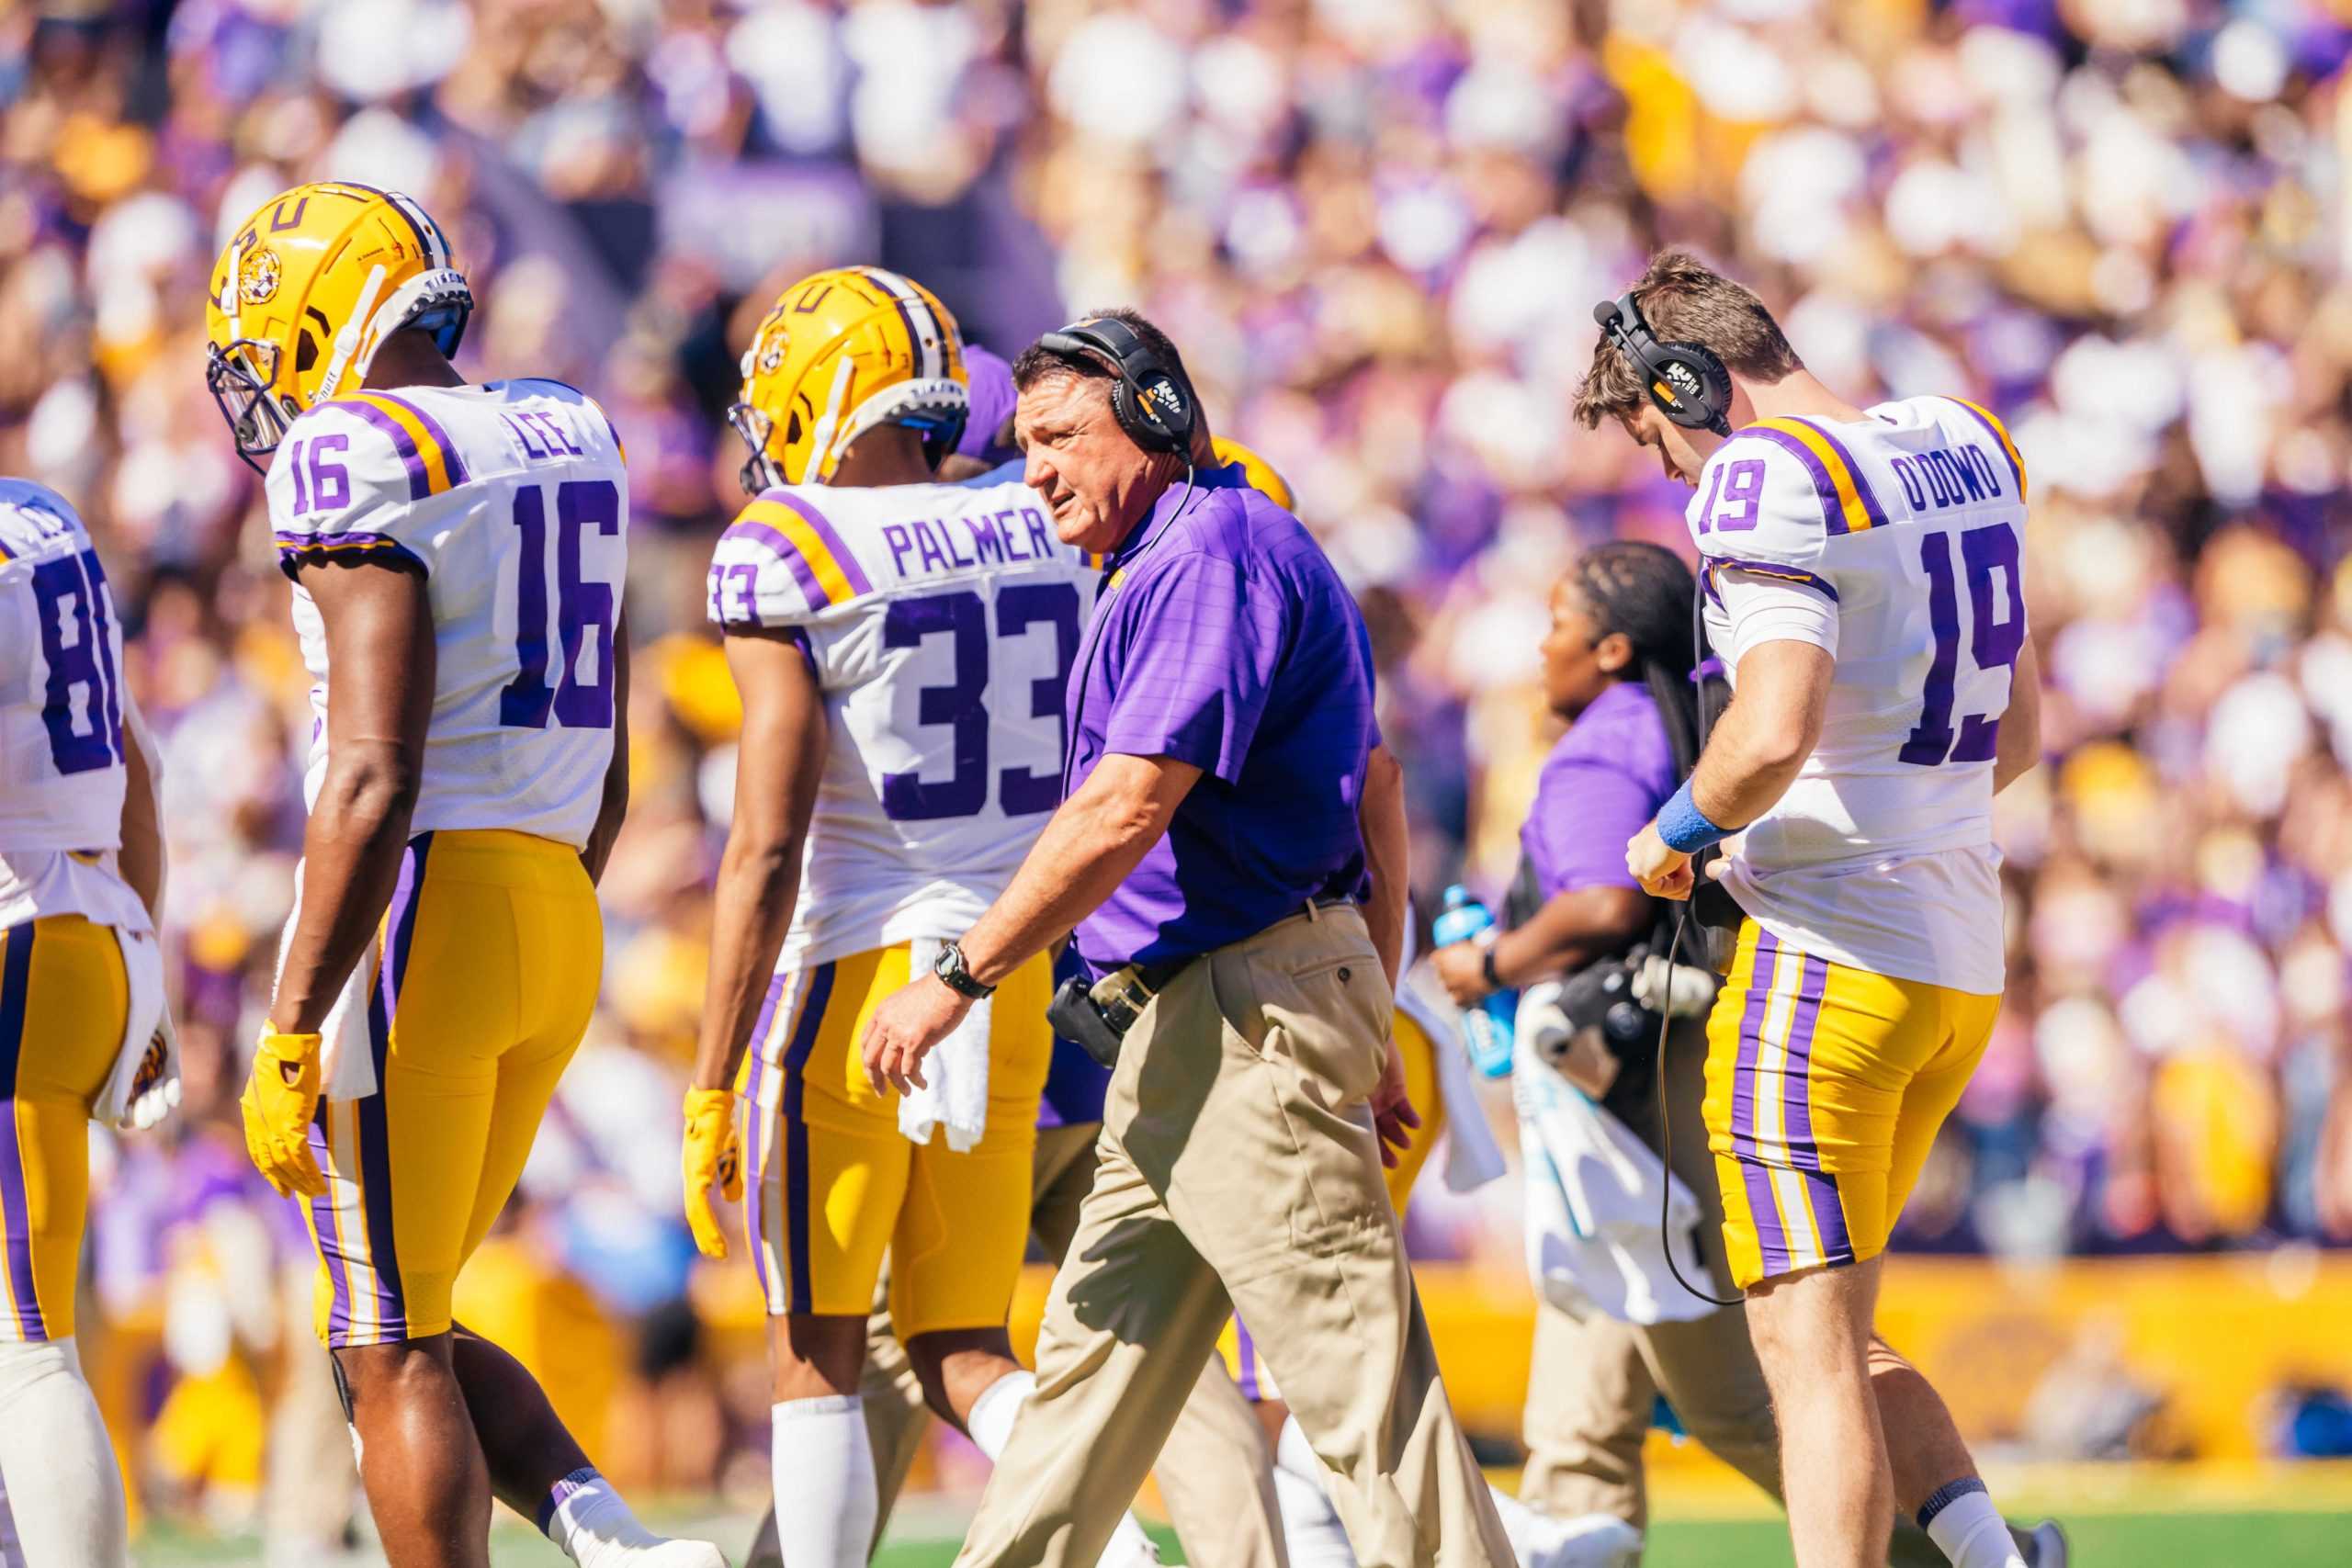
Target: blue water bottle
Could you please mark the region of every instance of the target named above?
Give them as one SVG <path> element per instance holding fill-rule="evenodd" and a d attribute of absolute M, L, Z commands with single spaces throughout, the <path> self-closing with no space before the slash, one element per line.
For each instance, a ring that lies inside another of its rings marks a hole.
<path fill-rule="evenodd" d="M 1479 1074 L 1490 1078 L 1506 1077 L 1510 1070 L 1517 992 L 1498 989 L 1463 1012 L 1469 1057 Z M 1442 896 L 1442 908 L 1433 923 L 1433 942 L 1442 948 L 1470 941 L 1497 924 L 1491 911 L 1461 885 L 1447 886 Z"/>

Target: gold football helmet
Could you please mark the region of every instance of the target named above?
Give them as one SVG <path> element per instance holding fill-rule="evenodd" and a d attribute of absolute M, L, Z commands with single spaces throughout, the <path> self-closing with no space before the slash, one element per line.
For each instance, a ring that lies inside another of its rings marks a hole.
<path fill-rule="evenodd" d="M 243 225 L 215 265 L 208 304 L 208 381 L 243 458 L 260 468 L 295 420 L 311 405 L 361 384 L 379 348 L 395 332 L 410 326 L 428 332 L 445 355 L 455 355 L 475 301 L 466 279 L 451 264 L 447 240 L 435 220 L 410 197 L 346 182 L 320 182 L 299 186 L 267 202 Z"/>
<path fill-rule="evenodd" d="M 955 448 L 968 413 L 969 398 L 959 333 L 955 319 L 928 289 L 898 273 L 858 265 L 820 272 L 787 288 L 763 319 L 743 358 L 741 399 L 728 411 L 729 422 L 751 448 L 740 479 L 750 495 L 783 484 L 830 482 L 842 457 L 857 438 L 878 425 L 893 423 L 920 430 L 933 464 Z"/>
<path fill-rule="evenodd" d="M 1223 437 L 1215 437 L 1212 443 L 1215 457 L 1220 466 L 1240 465 L 1249 483 L 1287 512 L 1295 510 L 1294 494 L 1288 483 L 1273 466 L 1254 450 L 1238 442 Z"/>

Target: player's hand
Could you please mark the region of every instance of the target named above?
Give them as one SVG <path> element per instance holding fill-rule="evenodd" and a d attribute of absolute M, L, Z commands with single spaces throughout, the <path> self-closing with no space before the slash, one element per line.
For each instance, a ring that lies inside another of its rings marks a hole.
<path fill-rule="evenodd" d="M 178 1044 L 175 1027 L 168 1007 L 162 1012 L 155 1031 L 134 1074 L 129 1103 L 119 1128 L 123 1131 L 144 1131 L 160 1123 L 179 1105 L 182 1092 Z"/>
<path fill-rule="evenodd" d="M 309 1132 L 320 1094 L 320 1034 L 283 1034 L 266 1025 L 259 1041 L 247 1087 L 240 1103 L 249 1155 L 257 1168 L 282 1197 L 297 1191 L 312 1198 L 325 1193 L 325 1183 L 309 1143 Z"/>
<path fill-rule="evenodd" d="M 959 1024 L 972 1003 L 933 975 L 922 975 L 883 1000 L 870 1017 L 860 1041 L 862 1056 L 876 1093 L 886 1094 L 894 1088 L 900 1093 L 926 1085 L 920 1067 L 924 1055 Z"/>
<path fill-rule="evenodd" d="M 1690 853 L 1671 849 L 1660 838 L 1654 819 L 1629 841 L 1626 852 L 1626 867 L 1645 892 L 1652 896 L 1678 900 L 1690 897 L 1693 885 Z"/>
<path fill-rule="evenodd" d="M 1483 961 L 1487 949 L 1476 942 L 1464 941 L 1433 949 L 1430 957 L 1438 978 L 1456 1005 L 1467 1009 L 1489 995 L 1490 988 L 1485 977 Z"/>
<path fill-rule="evenodd" d="M 1421 1119 L 1409 1100 L 1400 1054 L 1392 1038 L 1388 1045 L 1380 1080 L 1370 1098 L 1378 1145 L 1384 1166 L 1394 1169 L 1402 1163 L 1403 1155 L 1411 1145 L 1414 1132 L 1421 1126 Z"/>
<path fill-rule="evenodd" d="M 743 1196 L 743 1178 L 740 1134 L 734 1113 L 736 1095 L 726 1089 L 688 1089 L 684 1100 L 684 1128 L 682 1158 L 685 1215 L 698 1249 L 706 1256 L 722 1259 L 729 1254 L 724 1232 L 713 1208 L 713 1188 L 729 1202 L 740 1202 Z"/>

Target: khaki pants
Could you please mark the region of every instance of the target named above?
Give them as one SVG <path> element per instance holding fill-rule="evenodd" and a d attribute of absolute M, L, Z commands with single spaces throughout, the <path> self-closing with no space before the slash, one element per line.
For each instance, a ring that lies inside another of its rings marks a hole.
<path fill-rule="evenodd" d="M 1279 1514 L 1263 1437 L 1248 1404 L 1218 1361 L 1206 1364 L 1162 1451 L 1159 1472 L 1161 1492 L 1188 1561 L 1201 1568 L 1286 1568 Z M 881 1498 L 877 1542 L 921 1446 L 931 1418 L 917 1379 L 887 1314 L 887 1277 L 879 1288 L 869 1335 L 867 1365 L 861 1390 Z M 1064 1259 L 1094 1175 L 1100 1122 L 1039 1129 L 1036 1146 L 1031 1229 L 1038 1244 L 1057 1265 Z"/>
<path fill-rule="evenodd" d="M 1038 1348 L 1038 1388 L 993 1473 L 958 1563 L 963 1568 L 1091 1568 L 1199 1382 L 1224 1318 L 1238 1305 L 1306 1433 L 1332 1474 L 1332 1499 L 1364 1568 L 1508 1568 L 1512 1555 L 1479 1472 L 1448 1404 L 1383 1180 L 1367 1105 L 1388 1049 L 1391 992 L 1359 913 L 1341 908 L 1296 916 L 1192 964 L 1159 996 L 1130 1033 L 1110 1089 L 1097 1175 L 1047 1304 Z"/>
<path fill-rule="evenodd" d="M 1604 1511 L 1642 1528 L 1647 1517 L 1642 1451 L 1657 1394 L 1664 1393 L 1690 1436 L 1777 1500 L 1781 1500 L 1780 1453 L 1769 1391 L 1751 1344 L 1742 1306 L 1721 1308 L 1700 1319 L 1643 1327 L 1595 1314 L 1579 1319 L 1546 1303 L 1539 1304 L 1523 1425 L 1529 1457 L 1519 1496 L 1557 1517 Z M 1669 1038 L 1666 1083 L 1674 1144 L 1670 1167 L 1698 1199 L 1702 1213 L 1700 1239 L 1712 1279 L 1698 1282 L 1718 1296 L 1734 1295 L 1724 1244 L 1720 1192 L 1701 1118 L 1706 1044 L 1703 1020 L 1678 1024 Z M 1937 1568 L 1947 1560 L 1916 1523 L 1899 1518 L 1890 1558 L 1895 1568 Z M 1623 1111 L 1630 1127 L 1655 1150 L 1659 1140 L 1655 1095 Z"/>

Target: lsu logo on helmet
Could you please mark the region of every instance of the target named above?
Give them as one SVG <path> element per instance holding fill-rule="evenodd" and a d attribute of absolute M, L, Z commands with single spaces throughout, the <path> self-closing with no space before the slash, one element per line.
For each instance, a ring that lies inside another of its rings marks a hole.
<path fill-rule="evenodd" d="M 259 468 L 305 410 L 363 380 L 379 347 L 393 333 L 410 326 L 426 331 L 447 355 L 455 354 L 474 304 L 469 284 L 452 265 L 447 237 L 430 216 L 409 197 L 345 182 L 321 182 L 296 187 L 266 203 L 241 226 L 216 263 L 209 289 L 207 382 L 232 429 L 240 456 Z"/>
<path fill-rule="evenodd" d="M 751 450 L 740 476 L 747 494 L 786 484 L 830 482 L 842 457 L 857 438 L 880 424 L 899 424 L 919 430 L 933 464 L 958 441 L 970 405 L 960 338 L 955 319 L 928 289 L 900 275 L 861 265 L 820 272 L 787 288 L 763 321 L 742 359 L 743 389 L 727 417 Z"/>

